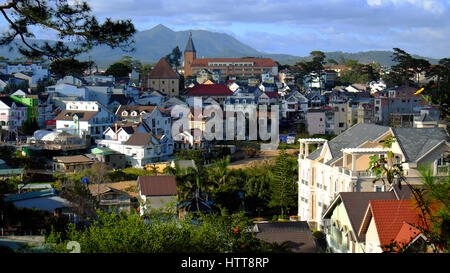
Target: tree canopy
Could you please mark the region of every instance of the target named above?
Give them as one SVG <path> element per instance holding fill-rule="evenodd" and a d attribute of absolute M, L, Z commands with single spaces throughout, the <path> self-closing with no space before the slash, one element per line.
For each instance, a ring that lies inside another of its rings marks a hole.
<path fill-rule="evenodd" d="M 126 77 L 127 77 L 132 70 L 131 67 L 126 64 L 125 64 L 122 62 L 116 62 L 108 67 L 108 68 L 105 72 L 106 75 L 111 75 L 115 77 L 115 78 Z"/>
<path fill-rule="evenodd" d="M 88 69 L 93 67 L 94 63 L 94 62 L 90 61 L 82 62 L 77 60 L 73 58 L 67 58 L 63 59 L 58 59 L 53 61 L 50 65 L 50 71 L 58 76 L 62 78 L 68 75 L 78 76 L 82 76 L 84 73 L 84 71 Z"/>
<path fill-rule="evenodd" d="M 122 20 L 114 21 L 108 18 L 103 23 L 99 23 L 96 17 L 91 14 L 91 9 L 86 1 L 78 1 L 58 0 L 52 1 L 12 0 L 0 5 L 0 11 L 9 25 L 9 30 L 5 32 L 0 40 L 0 45 L 9 45 L 12 47 L 16 47 L 21 54 L 31 59 L 36 59 L 46 57 L 52 60 L 56 59 L 73 57 L 81 53 L 85 52 L 98 45 L 106 45 L 112 48 L 121 48 L 125 50 L 131 50 L 132 38 L 136 31 L 134 26 L 130 20 Z M 36 28 L 40 28 L 46 31 L 54 32 L 60 41 L 54 42 L 44 41 L 36 42 L 29 38 L 35 38 Z M 63 43 L 65 42 L 70 42 L 70 44 Z"/>

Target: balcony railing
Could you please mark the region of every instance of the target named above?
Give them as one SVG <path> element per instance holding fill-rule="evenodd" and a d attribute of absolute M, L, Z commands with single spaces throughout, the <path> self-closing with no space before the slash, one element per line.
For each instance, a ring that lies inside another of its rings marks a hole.
<path fill-rule="evenodd" d="M 117 205 L 130 204 L 130 200 L 108 200 L 102 199 L 104 200 L 100 200 L 100 205 Z"/>
<path fill-rule="evenodd" d="M 450 169 L 450 165 L 445 165 L 447 166 L 437 166 L 437 175 L 447 175 L 449 173 Z"/>

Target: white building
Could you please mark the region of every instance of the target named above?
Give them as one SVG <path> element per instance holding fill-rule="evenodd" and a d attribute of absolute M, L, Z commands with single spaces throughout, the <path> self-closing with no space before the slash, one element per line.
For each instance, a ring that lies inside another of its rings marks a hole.
<path fill-rule="evenodd" d="M 1 96 L 0 99 L 0 126 L 2 130 L 13 131 L 17 130 L 15 128 L 21 127 L 23 122 L 27 121 L 27 106 L 15 101 L 9 97 Z"/>
<path fill-rule="evenodd" d="M 66 105 L 66 109 L 64 110 L 55 118 L 56 122 L 56 129 L 59 131 L 67 131 L 72 133 L 81 135 L 84 134 L 89 135 L 94 138 L 102 138 L 104 132 L 108 127 L 113 126 L 117 118 L 114 113 L 109 110 L 104 106 L 96 101 L 65 101 Z"/>
<path fill-rule="evenodd" d="M 149 164 L 168 160 L 173 153 L 173 149 L 174 147 L 172 139 L 164 135 L 154 135 L 151 133 L 136 132 L 130 135 L 127 131 L 121 128 L 117 131 L 117 135 L 116 139 L 111 140 L 109 135 L 107 139 L 97 141 L 98 146 L 103 147 L 107 147 L 120 153 L 125 155 L 127 165 L 138 168 L 142 168 Z M 106 134 L 110 135 L 112 134 L 108 133 Z"/>

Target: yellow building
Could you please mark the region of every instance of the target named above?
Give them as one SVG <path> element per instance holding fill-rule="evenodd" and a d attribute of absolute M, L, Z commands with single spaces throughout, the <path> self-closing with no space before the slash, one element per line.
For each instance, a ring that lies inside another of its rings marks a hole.
<path fill-rule="evenodd" d="M 447 132 L 442 128 L 393 128 L 373 124 L 359 123 L 350 128 L 330 141 L 323 139 L 300 139 L 298 194 L 298 215 L 301 221 L 308 221 L 313 228 L 323 230 L 322 215 L 339 192 L 365 192 L 384 191 L 388 190 L 382 182 L 373 183 L 374 175 L 366 171 L 369 167 L 370 155 L 386 156 L 390 150 L 394 154 L 396 161 L 401 162 L 409 184 L 421 184 L 421 179 L 418 166 L 431 164 L 432 171 L 436 175 L 446 175 L 449 169 L 448 162 L 450 151 Z M 397 141 L 393 143 L 391 148 L 384 148 L 382 141 L 392 136 Z M 319 145 L 318 149 L 309 154 L 309 144 Z"/>

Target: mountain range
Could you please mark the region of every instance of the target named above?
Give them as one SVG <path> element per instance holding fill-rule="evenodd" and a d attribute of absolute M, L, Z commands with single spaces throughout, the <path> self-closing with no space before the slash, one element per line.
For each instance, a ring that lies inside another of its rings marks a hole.
<path fill-rule="evenodd" d="M 260 57 L 271 58 L 281 64 L 287 64 L 291 65 L 302 60 L 308 60 L 309 56 L 297 56 L 286 54 L 272 54 L 258 51 L 250 46 L 244 44 L 228 34 L 203 30 L 174 31 L 161 24 L 147 30 L 137 32 L 134 37 L 134 51 L 130 52 L 126 52 L 120 49 L 112 49 L 106 46 L 101 46 L 94 48 L 90 51 L 79 56 L 78 60 L 86 60 L 90 57 L 101 68 L 106 68 L 111 64 L 119 60 L 124 56 L 129 56 L 144 63 L 156 63 L 160 58 L 165 56 L 171 52 L 177 45 L 183 53 L 188 39 L 189 32 L 191 32 L 194 43 L 197 53 L 197 58 L 218 58 Z M 331 59 L 338 60 L 339 56 L 349 59 L 357 60 L 361 63 L 377 62 L 384 66 L 390 66 L 395 64 L 392 60 L 392 51 L 368 51 L 351 53 L 336 51 L 334 52 L 326 52 L 326 59 Z M 21 56 L 15 49 L 9 51 L 8 47 L 0 47 L 0 55 L 11 60 Z M 436 59 L 414 55 L 414 57 L 426 59 L 431 63 L 438 63 Z"/>

